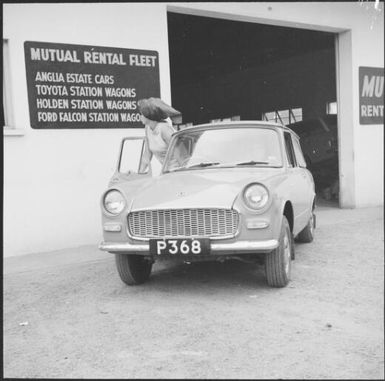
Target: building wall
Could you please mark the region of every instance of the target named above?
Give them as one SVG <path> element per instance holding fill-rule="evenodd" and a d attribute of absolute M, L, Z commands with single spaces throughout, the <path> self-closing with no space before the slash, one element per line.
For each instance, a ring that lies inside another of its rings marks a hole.
<path fill-rule="evenodd" d="M 14 126 L 23 131 L 24 136 L 5 136 L 4 147 L 4 252 L 6 256 L 61 249 L 86 244 L 97 244 L 102 237 L 99 201 L 101 194 L 106 187 L 115 167 L 121 138 L 130 135 L 143 135 L 144 129 L 35 130 L 30 127 L 23 41 L 34 41 L 103 46 L 131 49 L 155 50 L 159 52 L 161 98 L 170 103 L 170 89 L 166 6 L 161 4 L 67 4 L 4 4 L 4 38 L 9 39 L 9 48 L 14 116 Z"/>
<path fill-rule="evenodd" d="M 12 90 L 13 124 L 23 135 L 5 134 L 4 140 L 4 251 L 6 256 L 61 249 L 86 244 L 97 244 L 101 238 L 99 199 L 116 164 L 119 142 L 123 136 L 144 134 L 142 129 L 108 130 L 35 130 L 30 127 L 23 41 L 37 41 L 134 49 L 157 50 L 159 55 L 161 97 L 167 102 L 171 102 L 167 29 L 167 10 L 201 15 L 316 29 L 341 33 L 351 30 L 344 45 L 352 51 L 341 51 L 348 66 L 340 85 L 343 95 L 341 133 L 344 140 L 352 143 L 342 149 L 346 166 L 342 168 L 342 175 L 348 177 L 347 185 L 354 184 L 351 200 L 344 206 L 361 206 L 383 204 L 383 125 L 360 126 L 358 112 L 358 66 L 383 66 L 383 18 L 379 16 L 374 20 L 373 12 L 366 10 L 357 3 L 174 3 L 169 5 L 162 3 L 22 4 L 3 4 L 3 37 L 9 41 L 10 81 Z M 342 91 L 351 87 L 351 93 Z"/>

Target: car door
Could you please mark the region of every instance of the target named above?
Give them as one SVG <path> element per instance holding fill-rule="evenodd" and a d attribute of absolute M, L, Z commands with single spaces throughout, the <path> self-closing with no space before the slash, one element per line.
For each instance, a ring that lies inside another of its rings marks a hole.
<path fill-rule="evenodd" d="M 290 179 L 289 181 L 290 191 L 290 199 L 293 205 L 294 219 L 294 227 L 293 232 L 296 234 L 303 229 L 307 222 L 308 218 L 308 206 L 309 194 L 308 187 L 309 189 L 308 179 L 304 173 L 302 168 L 298 165 L 294 149 L 292 138 L 292 134 L 289 132 L 284 132 L 285 145 L 288 162 L 288 171 Z"/>
<path fill-rule="evenodd" d="M 314 181 L 310 171 L 306 168 L 306 164 L 301 148 L 300 142 L 298 137 L 292 135 L 292 140 L 294 152 L 297 164 L 297 168 L 301 175 L 301 177 L 305 179 L 305 185 L 304 189 L 306 192 L 304 200 L 306 201 L 307 217 L 306 222 L 310 217 L 310 215 L 313 208 L 313 203 L 315 195 L 315 190 Z"/>
<path fill-rule="evenodd" d="M 141 171 L 140 169 L 144 154 L 145 150 L 145 137 L 130 137 L 122 139 L 116 168 L 114 174 L 110 180 L 110 184 L 112 184 L 124 180 L 134 180 L 143 178 L 148 176 L 152 176 L 152 169 L 151 162 L 145 171 Z"/>

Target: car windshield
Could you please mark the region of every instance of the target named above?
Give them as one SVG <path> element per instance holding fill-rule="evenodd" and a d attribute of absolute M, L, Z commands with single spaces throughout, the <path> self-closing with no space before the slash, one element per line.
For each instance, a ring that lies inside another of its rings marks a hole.
<path fill-rule="evenodd" d="M 173 140 L 167 160 L 164 165 L 163 172 L 170 172 L 180 170 L 207 168 L 230 167 L 260 166 L 279 167 L 283 166 L 278 134 L 275 130 L 267 128 L 253 128 L 237 127 L 235 128 L 212 129 L 193 131 L 186 131 L 179 135 Z"/>

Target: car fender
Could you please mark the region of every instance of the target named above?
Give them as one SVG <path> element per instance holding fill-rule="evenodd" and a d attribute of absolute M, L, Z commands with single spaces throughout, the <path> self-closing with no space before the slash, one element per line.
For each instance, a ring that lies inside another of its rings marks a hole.
<path fill-rule="evenodd" d="M 291 189 L 289 177 L 287 173 L 283 175 L 278 177 L 272 181 L 266 184 L 272 191 L 273 189 L 272 196 L 273 200 L 271 214 L 272 212 L 272 225 L 274 237 L 277 238 L 279 237 L 281 230 L 283 216 L 286 203 L 290 202 L 292 209 L 292 217 L 289 223 L 292 231 L 293 230 L 294 218 L 294 213 L 295 215 L 293 204 L 290 199 L 290 195 Z"/>

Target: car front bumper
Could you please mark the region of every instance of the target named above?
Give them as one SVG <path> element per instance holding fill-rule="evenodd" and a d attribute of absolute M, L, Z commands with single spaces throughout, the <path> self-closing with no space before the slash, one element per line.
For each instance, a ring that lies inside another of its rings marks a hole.
<path fill-rule="evenodd" d="M 215 255 L 241 254 L 262 253 L 269 252 L 277 248 L 279 244 L 277 240 L 271 239 L 272 240 L 254 241 L 242 241 L 227 243 L 211 242 L 211 253 Z M 101 242 L 99 245 L 99 250 L 106 251 L 113 253 L 145 255 L 150 255 L 150 251 L 149 242 L 144 242 L 139 244 L 112 242 Z"/>

